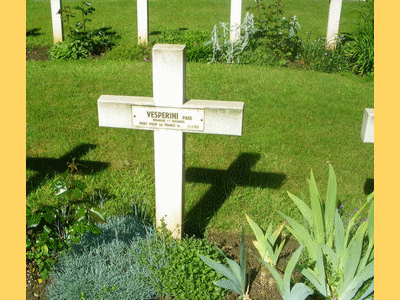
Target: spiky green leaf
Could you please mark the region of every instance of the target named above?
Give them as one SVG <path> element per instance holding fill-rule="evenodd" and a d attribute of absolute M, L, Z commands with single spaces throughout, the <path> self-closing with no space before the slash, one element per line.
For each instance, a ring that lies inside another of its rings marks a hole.
<path fill-rule="evenodd" d="M 224 280 L 215 281 L 214 284 L 222 288 L 233 291 L 238 294 L 241 295 L 242 295 L 242 293 L 238 286 L 233 283 L 229 280 L 224 279 Z"/>
<path fill-rule="evenodd" d="M 306 229 L 296 221 L 280 212 L 277 212 L 289 223 L 290 227 L 288 225 L 287 227 L 288 229 L 293 235 L 300 244 L 305 246 L 311 258 L 315 261 L 317 260 L 317 245 L 315 240 L 314 240 Z"/>
<path fill-rule="evenodd" d="M 374 243 L 374 203 L 373 199 L 372 199 L 370 207 L 368 214 L 368 227 L 367 231 L 369 240 L 370 243 Z"/>
<path fill-rule="evenodd" d="M 287 299 L 285 297 L 285 290 L 283 282 L 283 280 L 280 275 L 273 266 L 263 260 L 260 259 L 260 260 L 268 269 L 275 281 L 277 286 L 277 288 L 283 299 Z"/>
<path fill-rule="evenodd" d="M 240 249 L 240 271 L 241 269 L 240 277 L 241 285 L 243 293 L 245 292 L 246 286 L 246 260 L 245 247 L 244 228 L 242 228 L 241 244 Z"/>
<path fill-rule="evenodd" d="M 312 214 L 313 226 L 312 225 L 315 241 L 316 239 L 317 244 L 325 244 L 324 218 L 322 213 L 321 202 L 318 190 L 312 170 L 311 169 L 310 175 L 310 179 L 308 180 L 310 193 Z"/>
<path fill-rule="evenodd" d="M 343 222 L 338 212 L 336 210 L 335 217 L 335 244 L 336 254 L 337 252 L 339 256 L 341 256 L 344 250 L 345 244 L 344 246 L 345 232 Z"/>
<path fill-rule="evenodd" d="M 236 279 L 234 274 L 232 270 L 231 270 L 226 266 L 215 261 L 207 257 L 200 254 L 199 255 L 199 256 L 203 261 L 205 263 L 210 267 L 216 271 L 218 273 L 222 275 L 234 283 L 236 282 Z"/>
<path fill-rule="evenodd" d="M 305 219 L 312 228 L 313 224 L 312 210 L 308 207 L 306 203 L 296 196 L 292 194 L 289 192 L 287 192 L 289 196 L 295 204 L 299 209 L 301 213 Z"/>
<path fill-rule="evenodd" d="M 283 278 L 283 285 L 286 292 L 287 290 L 290 294 L 290 281 L 292 273 L 297 263 L 303 249 L 303 246 L 300 246 L 294 253 L 290 259 L 286 267 Z"/>
<path fill-rule="evenodd" d="M 337 187 L 336 176 L 333 168 L 331 164 L 329 164 L 329 171 L 328 184 L 325 205 L 325 228 L 326 242 L 330 241 L 330 247 L 332 244 L 333 233 L 334 225 L 335 215 L 337 203 Z"/>
<path fill-rule="evenodd" d="M 340 291 L 340 295 L 341 295 L 340 299 L 346 300 L 350 300 L 353 299 L 353 298 L 364 283 L 366 281 L 374 277 L 374 261 L 373 261 L 365 267 L 362 271 L 358 272 L 351 282 L 344 290 L 345 291 Z"/>
<path fill-rule="evenodd" d="M 356 272 L 361 260 L 362 246 L 363 240 L 367 226 L 368 224 L 364 223 L 360 225 L 351 241 L 350 242 L 348 247 L 343 258 L 344 276 L 344 280 L 342 288 L 346 288 L 356 275 Z"/>
<path fill-rule="evenodd" d="M 364 293 L 359 299 L 359 300 L 363 300 L 364 299 L 372 293 L 374 292 L 374 279 L 373 279 L 370 285 L 366 291 Z"/>

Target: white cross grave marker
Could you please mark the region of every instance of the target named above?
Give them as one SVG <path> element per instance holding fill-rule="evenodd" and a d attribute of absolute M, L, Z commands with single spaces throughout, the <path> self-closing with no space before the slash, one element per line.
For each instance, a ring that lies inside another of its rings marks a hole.
<path fill-rule="evenodd" d="M 241 14 L 242 6 L 242 0 L 231 0 L 231 5 L 230 26 L 230 41 L 232 42 L 237 41 L 240 37 Z"/>
<path fill-rule="evenodd" d="M 368 108 L 366 108 L 364 112 L 363 120 L 362 125 L 361 136 L 364 143 L 374 143 L 374 109 Z"/>
<path fill-rule="evenodd" d="M 61 0 L 51 0 L 51 12 L 52 18 L 53 36 L 53 40 L 54 44 L 58 42 L 62 42 L 63 41 L 62 32 L 62 24 L 61 15 L 59 12 L 61 8 Z"/>
<path fill-rule="evenodd" d="M 244 102 L 194 100 L 186 101 L 185 80 L 186 82 L 185 45 L 167 45 L 156 44 L 153 48 L 153 97 L 118 96 L 102 95 L 98 100 L 99 127 L 110 127 L 149 130 L 154 130 L 155 176 L 156 216 L 156 227 L 161 226 L 161 219 L 165 222 L 166 228 L 172 232 L 174 237 L 181 238 L 184 212 L 185 143 L 185 132 L 231 135 L 241 136 Z"/>
<path fill-rule="evenodd" d="M 148 0 L 137 0 L 137 14 L 138 34 L 138 44 L 148 44 L 149 37 L 148 32 Z"/>
<path fill-rule="evenodd" d="M 327 32 L 326 42 L 327 44 L 327 48 L 332 49 L 334 49 L 336 46 L 338 35 L 340 19 L 342 4 L 342 0 L 330 0 L 329 14 Z"/>

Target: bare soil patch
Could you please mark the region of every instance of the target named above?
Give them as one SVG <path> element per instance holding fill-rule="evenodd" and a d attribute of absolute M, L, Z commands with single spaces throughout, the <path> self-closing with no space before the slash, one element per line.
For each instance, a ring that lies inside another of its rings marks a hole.
<path fill-rule="evenodd" d="M 26 60 L 34 60 L 39 61 L 46 60 L 50 59 L 48 57 L 47 51 L 48 52 L 50 48 L 49 46 L 45 46 L 41 47 L 35 47 L 30 49 L 26 49 Z"/>

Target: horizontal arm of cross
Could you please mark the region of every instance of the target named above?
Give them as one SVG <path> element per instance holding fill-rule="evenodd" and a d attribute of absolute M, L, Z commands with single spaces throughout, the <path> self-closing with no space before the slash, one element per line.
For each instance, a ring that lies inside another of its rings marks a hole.
<path fill-rule="evenodd" d="M 201 131 L 197 130 L 183 129 L 184 132 L 191 132 L 242 136 L 242 125 L 244 102 L 200 100 L 189 100 L 180 107 L 175 109 L 183 109 L 201 111 L 204 115 L 204 127 Z M 108 127 L 134 129 L 139 129 L 152 130 L 152 128 L 139 128 L 133 125 L 132 107 L 156 107 L 152 97 L 119 96 L 102 95 L 98 100 L 99 127 Z"/>

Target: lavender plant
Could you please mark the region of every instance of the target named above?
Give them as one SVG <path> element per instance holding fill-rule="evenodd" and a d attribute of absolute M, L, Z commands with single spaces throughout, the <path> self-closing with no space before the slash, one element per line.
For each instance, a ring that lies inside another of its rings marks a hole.
<path fill-rule="evenodd" d="M 81 242 L 73 247 L 72 251 L 62 257 L 51 273 L 52 281 L 48 288 L 48 296 L 50 300 L 65 299 L 153 299 L 157 294 L 150 279 L 151 275 L 151 268 L 137 263 L 143 256 L 149 257 L 146 246 L 154 240 L 158 239 L 155 230 L 150 226 L 144 224 L 135 214 L 121 217 L 110 217 L 107 223 L 98 225 L 104 234 L 96 235 L 88 233 L 83 236 Z M 163 260 L 157 260 L 155 256 L 151 256 L 150 265 L 157 268 L 163 267 Z M 158 248 L 158 255 L 162 257 L 164 253 L 162 248 Z"/>

